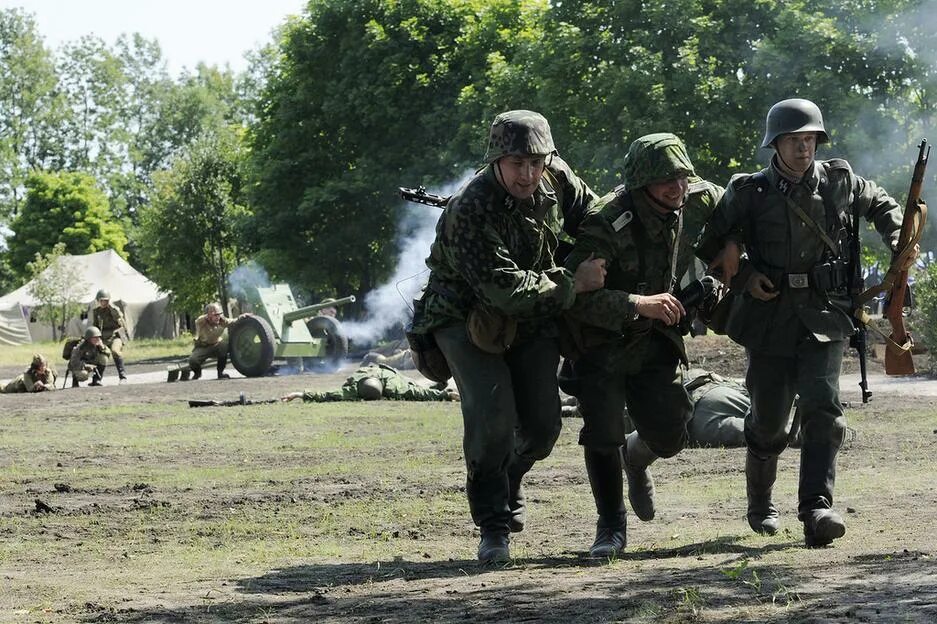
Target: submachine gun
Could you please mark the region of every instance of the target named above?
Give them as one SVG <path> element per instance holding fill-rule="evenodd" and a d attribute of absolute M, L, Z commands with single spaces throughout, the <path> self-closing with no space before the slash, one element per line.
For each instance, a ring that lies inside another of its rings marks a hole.
<path fill-rule="evenodd" d="M 865 363 L 865 328 L 870 327 L 881 334 L 886 341 L 885 370 L 886 375 L 909 375 L 915 372 L 911 352 L 914 342 L 904 323 L 904 308 L 912 308 L 912 299 L 908 279 L 908 271 L 901 269 L 913 255 L 922 235 L 926 221 L 927 207 L 921 196 L 924 177 L 930 150 L 925 138 L 919 145 L 919 154 L 914 168 L 898 242 L 889 268 L 882 282 L 860 293 L 862 288 L 861 273 L 852 286 L 855 305 L 854 315 L 859 323 L 860 331 L 856 333 L 854 345 L 859 349 L 861 340 L 860 361 L 862 379 L 863 403 L 870 394 L 867 389 Z M 892 335 L 886 336 L 873 325 L 864 305 L 881 293 L 886 293 L 886 315 L 892 327 Z M 856 271 L 860 271 L 858 253 L 858 219 L 854 219 L 854 241 L 851 255 Z"/>
<path fill-rule="evenodd" d="M 444 208 L 448 202 L 449 198 L 427 192 L 425 186 L 420 186 L 415 189 L 411 188 L 399 187 L 399 194 L 402 199 L 416 203 L 419 203 L 440 208 Z"/>
<path fill-rule="evenodd" d="M 252 405 L 271 404 L 280 402 L 280 399 L 273 399 L 253 400 L 247 399 L 244 393 L 241 393 L 238 400 L 228 400 L 226 401 L 212 400 L 192 399 L 188 401 L 189 407 L 227 407 Z"/>

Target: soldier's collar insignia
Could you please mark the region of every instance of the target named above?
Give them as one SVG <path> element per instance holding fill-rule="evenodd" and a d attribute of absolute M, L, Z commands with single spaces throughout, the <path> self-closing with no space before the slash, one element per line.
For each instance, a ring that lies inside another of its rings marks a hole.
<path fill-rule="evenodd" d="M 782 176 L 778 176 L 777 187 L 782 194 L 787 195 L 790 193 L 792 186 L 791 182 Z"/>
<path fill-rule="evenodd" d="M 617 218 L 612 222 L 613 229 L 617 232 L 629 224 L 633 219 L 633 212 L 630 210 L 626 210 Z"/>

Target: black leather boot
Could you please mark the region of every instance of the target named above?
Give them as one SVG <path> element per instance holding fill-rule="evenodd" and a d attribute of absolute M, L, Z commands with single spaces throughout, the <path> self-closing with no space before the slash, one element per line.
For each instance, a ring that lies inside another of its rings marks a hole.
<path fill-rule="evenodd" d="M 773 535 L 779 530 L 779 513 L 772 501 L 772 490 L 776 479 L 778 458 L 774 457 L 761 459 L 748 450 L 746 458 L 746 485 L 748 506 L 747 511 L 747 520 L 752 530 L 758 534 Z"/>
<path fill-rule="evenodd" d="M 94 371 L 92 371 L 92 380 L 89 385 L 92 386 L 101 386 L 103 385 L 102 381 L 104 372 L 106 367 L 105 365 L 98 365 Z"/>
<path fill-rule="evenodd" d="M 520 532 L 524 530 L 526 522 L 526 498 L 522 480 L 534 463 L 516 456 L 507 471 L 509 489 L 508 494 L 508 503 L 511 514 L 509 521 L 510 532 Z"/>
<path fill-rule="evenodd" d="M 73 374 L 72 379 L 72 383 L 71 387 L 74 388 L 78 388 L 79 386 L 79 381 Z"/>
<path fill-rule="evenodd" d="M 125 371 L 124 362 L 122 356 L 114 355 L 113 358 L 116 369 L 118 373 L 119 380 L 122 381 L 126 380 L 127 378 Z"/>
<path fill-rule="evenodd" d="M 832 509 L 814 509 L 803 514 L 805 545 L 809 548 L 822 547 L 830 544 L 835 539 L 843 537 L 846 531 L 845 523 L 840 515 Z"/>
<path fill-rule="evenodd" d="M 202 369 L 200 365 L 190 364 L 191 376 L 191 380 L 196 380 L 200 378 L 202 373 Z"/>
<path fill-rule="evenodd" d="M 650 450 L 635 430 L 626 437 L 626 444 L 621 447 L 624 472 L 628 481 L 628 496 L 632 509 L 639 519 L 643 521 L 648 521 L 653 519 L 655 515 L 654 499 L 655 489 L 653 478 L 648 466 L 657 459 L 657 455 Z"/>
<path fill-rule="evenodd" d="M 509 537 L 508 533 L 501 531 L 487 531 L 483 528 L 481 534 L 481 539 L 478 550 L 478 561 L 484 564 L 495 563 L 502 563 L 510 560 Z"/>
<path fill-rule="evenodd" d="M 601 451 L 585 448 L 584 453 L 585 463 L 599 518 L 597 524 L 596 537 L 589 551 L 590 557 L 605 558 L 617 556 L 626 547 L 626 513 L 623 496 L 622 460 L 618 451 Z"/>
<path fill-rule="evenodd" d="M 230 376 L 224 372 L 227 362 L 227 356 L 222 356 L 224 357 L 219 358 L 216 365 L 217 377 L 219 379 L 230 379 Z"/>

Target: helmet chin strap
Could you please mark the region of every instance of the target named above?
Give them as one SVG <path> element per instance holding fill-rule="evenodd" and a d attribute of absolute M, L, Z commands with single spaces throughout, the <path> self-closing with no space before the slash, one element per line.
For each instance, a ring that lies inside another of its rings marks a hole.
<path fill-rule="evenodd" d="M 775 155 L 779 162 L 783 166 L 779 167 L 785 176 L 790 178 L 792 182 L 799 182 L 810 168 L 815 159 L 815 155 L 811 161 L 807 168 L 802 172 L 798 173 L 784 160 L 779 151 L 775 147 Z"/>

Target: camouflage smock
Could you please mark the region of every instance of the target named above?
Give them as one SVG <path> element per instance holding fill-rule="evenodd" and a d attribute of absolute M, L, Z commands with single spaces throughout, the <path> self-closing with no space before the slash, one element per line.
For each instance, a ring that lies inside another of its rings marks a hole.
<path fill-rule="evenodd" d="M 521 202 L 510 196 L 496 180 L 493 165 L 489 165 L 474 176 L 459 192 L 452 196 L 437 224 L 436 237 L 426 262 L 431 271 L 429 282 L 422 298 L 416 301 L 412 326 L 415 333 L 427 333 L 439 327 L 464 322 L 474 305 L 481 303 L 519 321 L 517 340 L 537 336 L 557 336 L 557 329 L 552 317 L 571 306 L 575 298 L 573 273 L 554 264 L 553 256 L 561 230 L 574 234 L 573 226 L 596 198 L 590 188 L 576 176 L 562 159 L 554 156 L 532 198 Z"/>
<path fill-rule="evenodd" d="M 110 305 L 106 308 L 99 306 L 94 307 L 92 313 L 92 325 L 101 330 L 103 340 L 108 344 L 114 335 L 120 328 L 126 329 L 124 318 L 120 309 L 113 305 Z"/>
<path fill-rule="evenodd" d="M 804 327 L 819 342 L 843 340 L 855 331 L 849 313 L 851 305 L 847 292 L 826 292 L 814 287 L 790 288 L 788 275 L 808 273 L 817 265 L 831 257 L 828 248 L 813 229 L 805 224 L 790 207 L 786 198 L 795 203 L 819 226 L 828 228 L 831 240 L 841 242 L 839 260 L 848 261 L 848 233 L 844 238 L 842 229 L 851 233 L 853 212 L 873 222 L 889 249 L 898 237 L 903 213 L 898 204 L 873 182 L 855 175 L 845 160 L 835 159 L 827 161 L 816 161 L 800 183 L 792 184 L 780 175 L 773 160 L 762 176 L 746 174 L 734 176 L 701 237 L 698 254 L 705 263 L 711 261 L 729 238 L 745 244 L 748 257 L 743 259 L 732 287 L 741 291 L 754 270 L 764 273 L 780 291 L 771 301 L 761 301 L 744 292 L 736 299 L 728 320 L 727 334 L 739 344 L 767 355 L 792 356 Z M 828 219 L 824 196 L 837 217 Z"/>
<path fill-rule="evenodd" d="M 421 386 L 402 375 L 394 367 L 378 364 L 372 364 L 358 368 L 351 376 L 349 376 L 339 390 L 316 392 L 306 390 L 303 394 L 303 402 L 312 402 L 353 401 L 364 400 L 359 397 L 357 387 L 359 381 L 369 378 L 379 379 L 383 386 L 382 398 L 391 400 L 412 401 L 451 401 L 450 395 L 444 390 L 438 390 Z"/>
<path fill-rule="evenodd" d="M 36 387 L 36 383 L 41 381 L 48 390 L 54 390 L 54 386 L 56 379 L 56 371 L 50 366 L 46 366 L 44 374 L 39 375 L 36 370 L 31 367 L 6 384 L 0 391 L 0 393 L 20 393 L 35 392 L 40 390 Z"/>
<path fill-rule="evenodd" d="M 617 340 L 628 349 L 622 351 L 621 372 L 628 373 L 639 369 L 651 330 L 659 332 L 671 339 L 684 362 L 687 358 L 679 325 L 669 327 L 660 321 L 637 316 L 635 305 L 638 296 L 670 292 L 672 278 L 678 282 L 693 260 L 695 249 L 694 244 L 723 192 L 723 188 L 698 178 L 693 178 L 687 200 L 682 209 L 665 216 L 658 212 L 643 189 L 628 192 L 622 185 L 599 200 L 590 210 L 579 231 L 574 249 L 567 260 L 567 267 L 574 267 L 592 254 L 607 261 L 607 272 L 605 288 L 579 296 L 568 317 L 580 325 L 584 348 Z M 675 270 L 670 270 L 681 211 L 683 222 Z"/>

